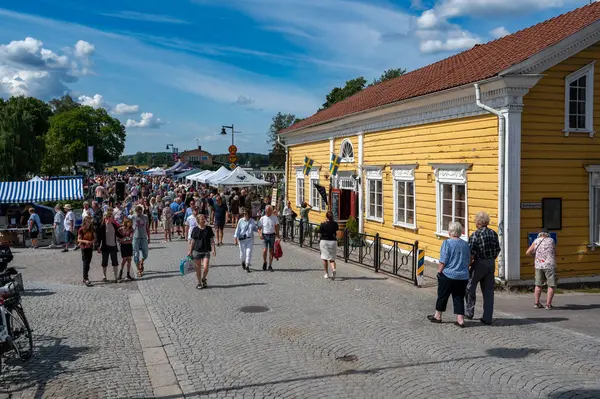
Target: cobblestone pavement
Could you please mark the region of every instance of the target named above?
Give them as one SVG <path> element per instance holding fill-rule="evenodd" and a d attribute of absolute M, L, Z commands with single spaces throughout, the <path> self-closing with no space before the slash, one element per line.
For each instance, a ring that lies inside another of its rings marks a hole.
<path fill-rule="evenodd" d="M 180 277 L 177 264 L 187 251 L 183 241 L 152 245 L 145 278 L 134 283 L 110 284 L 87 288 L 80 286 L 80 255 L 41 250 L 18 253 L 14 263 L 23 265 L 27 288 L 33 288 L 24 299 L 26 311 L 36 332 L 36 352 L 33 359 L 21 366 L 17 360 L 8 362 L 2 378 L 4 392 L 19 397 L 151 397 L 154 391 L 127 299 L 139 290 L 184 397 L 321 398 L 432 398 L 600 398 L 600 339 L 556 326 L 563 318 L 546 311 L 527 319 L 499 313 L 492 328 L 471 321 L 465 330 L 452 325 L 450 313 L 445 324 L 432 326 L 424 317 L 433 311 L 435 299 L 431 290 L 419 289 L 353 265 L 338 264 L 338 280 L 324 280 L 317 253 L 284 244 L 284 258 L 274 264 L 275 273 L 260 271 L 260 246 L 255 246 L 253 273 L 247 275 L 240 266 L 237 249 L 230 244 L 219 248 L 208 277 L 209 289 L 198 291 L 193 273 Z M 262 313 L 241 313 L 243 306 L 264 306 L 269 310 Z M 101 277 L 97 258 L 93 259 L 92 280 Z M 157 397 L 174 399 L 183 395 L 163 393 Z"/>

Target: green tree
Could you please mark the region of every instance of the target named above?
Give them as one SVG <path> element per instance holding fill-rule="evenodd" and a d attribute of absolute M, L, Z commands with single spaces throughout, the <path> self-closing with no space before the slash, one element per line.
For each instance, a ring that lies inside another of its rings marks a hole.
<path fill-rule="evenodd" d="M 7 101 L 0 101 L 0 175 L 3 179 L 14 180 L 25 178 L 28 173 L 35 174 L 39 173 L 44 152 L 44 136 L 48 130 L 48 119 L 52 113 L 50 107 L 42 101 L 32 97 L 12 97 Z"/>
<path fill-rule="evenodd" d="M 382 74 L 378 79 L 374 79 L 374 81 L 368 86 L 372 86 L 383 82 L 392 79 L 399 77 L 405 74 L 406 73 L 406 69 L 398 68 L 390 68 L 382 73 Z"/>
<path fill-rule="evenodd" d="M 335 87 L 326 97 L 326 101 L 321 108 L 326 109 L 334 104 L 344 100 L 363 90 L 366 86 L 367 82 L 365 78 L 361 76 L 351 80 L 348 80 L 343 88 Z"/>
<path fill-rule="evenodd" d="M 272 149 L 269 154 L 269 163 L 275 167 L 282 168 L 285 163 L 285 150 L 277 141 L 278 134 L 284 129 L 288 128 L 297 121 L 296 115 L 292 114 L 278 112 L 278 114 L 272 118 L 272 123 L 269 129 L 267 142 L 272 145 Z"/>
<path fill-rule="evenodd" d="M 69 111 L 78 108 L 82 107 L 82 105 L 73 100 L 73 98 L 69 95 L 64 95 L 64 96 L 50 100 L 49 103 L 54 113 L 57 114 Z"/>
<path fill-rule="evenodd" d="M 43 162 L 43 169 L 45 173 L 51 175 L 60 174 L 64 167 L 73 167 L 78 162 L 87 161 L 87 146 L 94 146 L 94 159 L 97 169 L 102 169 L 103 165 L 118 160 L 124 149 L 126 133 L 125 128 L 118 119 L 113 118 L 102 108 L 97 109 L 87 106 L 80 106 L 55 115 L 50 118 L 50 126 L 46 138 L 46 155 Z"/>

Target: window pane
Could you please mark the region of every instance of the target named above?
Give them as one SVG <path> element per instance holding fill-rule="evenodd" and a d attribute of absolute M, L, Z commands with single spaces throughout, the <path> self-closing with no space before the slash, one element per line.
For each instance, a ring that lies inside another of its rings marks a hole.
<path fill-rule="evenodd" d="M 444 200 L 442 204 L 442 212 L 443 214 L 452 215 L 452 201 L 450 200 Z"/>
<path fill-rule="evenodd" d="M 465 186 L 463 185 L 456 185 L 456 195 L 455 199 L 461 201 L 465 201 Z"/>
<path fill-rule="evenodd" d="M 406 213 L 406 223 L 409 224 L 414 224 L 415 222 L 415 216 L 413 211 L 409 210 Z"/>
<path fill-rule="evenodd" d="M 571 101 L 577 100 L 578 96 L 578 91 L 576 87 L 575 86 L 575 82 L 571 83 L 569 92 Z"/>
<path fill-rule="evenodd" d="M 375 193 L 374 191 L 370 191 L 369 196 L 369 198 L 370 204 L 375 204 Z"/>
<path fill-rule="evenodd" d="M 578 79 L 577 84 L 579 87 L 584 88 L 586 87 L 587 81 L 587 75 L 585 75 Z"/>
<path fill-rule="evenodd" d="M 407 195 L 414 196 L 414 183 L 412 182 L 407 182 L 406 185 L 406 191 Z"/>
<path fill-rule="evenodd" d="M 414 197 L 412 196 L 407 196 L 406 199 L 406 208 L 410 210 L 414 209 Z"/>
<path fill-rule="evenodd" d="M 576 127 L 577 129 L 577 116 L 575 115 L 571 115 L 569 118 L 569 128 L 575 129 Z"/>
<path fill-rule="evenodd" d="M 584 129 L 586 127 L 585 124 L 585 116 L 578 116 L 577 128 Z"/>
<path fill-rule="evenodd" d="M 577 113 L 578 106 L 578 102 L 574 101 L 570 101 L 569 104 L 569 114 L 573 114 Z"/>
<path fill-rule="evenodd" d="M 460 223 L 463 228 L 463 235 L 465 231 L 466 230 L 465 219 L 463 218 L 456 218 L 455 221 L 459 223 Z"/>
<path fill-rule="evenodd" d="M 377 213 L 376 217 L 381 218 L 383 217 L 383 210 L 382 206 L 377 206 Z"/>
<path fill-rule="evenodd" d="M 404 195 L 406 194 L 405 187 L 405 183 L 403 182 L 398 182 L 397 185 L 398 194 L 400 195 Z"/>
<path fill-rule="evenodd" d="M 443 216 L 442 221 L 442 231 L 448 231 L 449 224 L 452 220 L 453 219 L 449 216 Z"/>
<path fill-rule="evenodd" d="M 580 101 L 585 101 L 586 99 L 586 89 L 579 89 L 578 92 L 578 97 L 577 95 L 576 99 Z M 575 98 L 572 98 L 572 100 L 575 99 Z"/>
<path fill-rule="evenodd" d="M 443 184 L 442 187 L 442 198 L 445 199 L 452 199 L 452 185 Z"/>
<path fill-rule="evenodd" d="M 586 103 L 584 102 L 578 102 L 577 105 L 577 113 L 580 115 L 585 115 L 586 113 Z"/>
<path fill-rule="evenodd" d="M 403 209 L 398 209 L 397 212 L 397 222 L 405 223 L 405 210 Z"/>
<path fill-rule="evenodd" d="M 457 201 L 455 204 L 455 217 L 458 218 L 464 218 L 465 216 L 465 202 L 461 201 Z"/>
<path fill-rule="evenodd" d="M 369 216 L 374 216 L 375 214 L 375 205 L 372 201 L 369 207 Z"/>

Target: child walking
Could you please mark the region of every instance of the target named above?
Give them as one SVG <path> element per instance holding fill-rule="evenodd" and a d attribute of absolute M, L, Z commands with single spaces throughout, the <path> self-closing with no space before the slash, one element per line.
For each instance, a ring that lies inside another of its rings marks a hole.
<path fill-rule="evenodd" d="M 119 281 L 122 281 L 123 277 L 123 271 L 126 264 L 127 267 L 126 280 L 131 281 L 134 279 L 131 276 L 131 265 L 133 253 L 133 246 L 132 244 L 134 231 L 133 224 L 131 219 L 126 219 L 121 229 L 123 236 L 120 240 L 120 244 L 122 260 L 121 267 L 119 273 Z"/>

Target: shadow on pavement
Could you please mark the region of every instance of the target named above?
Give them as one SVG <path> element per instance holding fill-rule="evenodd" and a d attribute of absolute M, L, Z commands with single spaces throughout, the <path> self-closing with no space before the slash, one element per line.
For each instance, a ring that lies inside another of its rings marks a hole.
<path fill-rule="evenodd" d="M 44 289 L 26 289 L 22 294 L 22 296 L 28 297 L 45 296 L 49 296 L 55 294 L 55 292 L 50 290 Z"/>
<path fill-rule="evenodd" d="M 567 305 L 557 306 L 553 307 L 557 310 L 585 310 L 600 309 L 600 304 L 589 304 L 585 305 L 579 304 L 565 304 Z"/>
<path fill-rule="evenodd" d="M 385 277 L 371 277 L 364 276 L 360 277 L 337 277 L 333 280 L 335 281 L 339 281 L 356 280 L 386 280 L 389 278 Z"/>
<path fill-rule="evenodd" d="M 274 264 L 275 271 L 280 272 L 303 272 L 318 271 L 319 269 L 314 268 L 310 269 L 292 268 L 285 268 L 278 269 L 280 268 L 275 268 L 276 265 Z"/>
<path fill-rule="evenodd" d="M 257 286 L 266 285 L 266 283 L 244 283 L 244 284 L 224 285 L 209 285 L 208 288 L 237 288 L 242 287 Z"/>
<path fill-rule="evenodd" d="M 495 319 L 493 325 L 494 326 L 504 327 L 511 326 L 517 326 L 534 324 L 541 323 L 551 323 L 556 322 L 567 321 L 570 319 L 563 317 L 533 317 L 531 318 L 509 318 Z M 483 326 L 485 325 L 479 323 L 469 325 L 469 327 L 478 326 L 476 325 Z"/>
<path fill-rule="evenodd" d="M 10 394 L 33 388 L 35 388 L 35 392 L 31 397 L 41 398 L 46 390 L 46 385 L 61 375 L 69 374 L 77 377 L 82 374 L 100 372 L 111 368 L 109 367 L 79 367 L 70 369 L 64 365 L 75 361 L 93 349 L 86 347 L 72 347 L 62 343 L 64 338 L 45 336 L 34 336 L 34 350 L 33 357 L 25 362 L 14 357 L 8 358 L 3 366 L 0 388 L 0 394 Z"/>
<path fill-rule="evenodd" d="M 343 376 L 356 375 L 373 375 L 380 372 L 390 370 L 394 370 L 440 364 L 459 362 L 467 360 L 472 360 L 483 359 L 491 357 L 500 357 L 523 358 L 539 352 L 539 350 L 526 348 L 517 349 L 511 348 L 494 348 L 486 351 L 487 356 L 478 356 L 455 359 L 449 359 L 437 361 L 423 362 L 408 364 L 400 364 L 392 366 L 366 369 L 349 369 L 336 373 L 299 377 L 266 382 L 218 388 L 210 390 L 194 392 L 192 395 L 205 396 L 218 394 L 222 392 L 235 391 L 250 388 L 255 388 L 273 385 L 286 384 L 303 381 L 314 381 Z M 181 397 L 177 396 L 166 395 L 155 398 L 162 399 L 173 399 Z M 506 356 L 507 353 L 513 356 Z"/>
<path fill-rule="evenodd" d="M 168 248 L 164 246 L 159 246 L 157 247 L 151 247 L 147 248 L 149 249 L 149 251 L 160 249 L 164 249 Z"/>
<path fill-rule="evenodd" d="M 586 389 L 582 388 L 580 389 L 576 389 L 564 391 L 556 392 L 553 393 L 548 396 L 549 399 L 558 399 L 585 398 L 592 399 L 596 398 L 600 398 L 600 389 Z"/>

